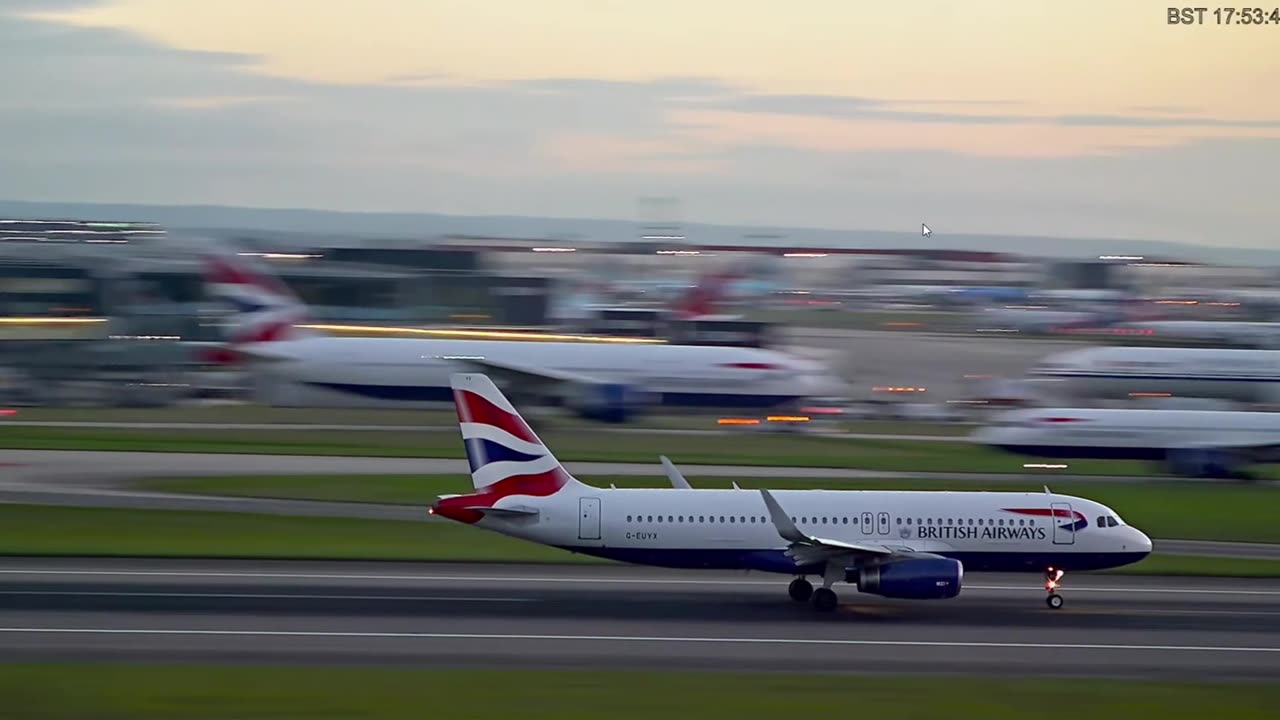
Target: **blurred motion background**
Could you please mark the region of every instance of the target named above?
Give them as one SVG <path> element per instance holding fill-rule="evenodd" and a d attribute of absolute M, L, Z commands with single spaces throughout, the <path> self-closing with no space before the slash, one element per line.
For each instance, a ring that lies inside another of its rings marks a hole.
<path fill-rule="evenodd" d="M 246 366 L 226 361 L 227 306 L 207 292 L 202 261 L 209 251 L 234 251 L 278 275 L 309 308 L 309 321 L 343 335 L 410 335 L 423 327 L 527 332 L 654 338 L 675 343 L 777 348 L 820 360 L 850 382 L 849 413 L 964 420 L 993 407 L 1039 402 L 1025 372 L 1056 351 L 1102 344 L 1272 349 L 1280 346 L 1278 271 L 1272 267 L 1212 264 L 1172 254 L 1136 255 L 1116 240 L 1113 252 L 1087 257 L 1046 253 L 1070 244 L 1026 241 L 1046 254 L 982 251 L 991 239 L 862 234 L 839 244 L 802 245 L 780 232 L 707 233 L 674 219 L 679 200 L 639 200 L 636 207 L 651 212 L 613 234 L 591 237 L 566 220 L 563 232 L 536 237 L 435 232 L 427 215 L 418 234 L 388 235 L 371 215 L 367 232 L 327 233 L 321 219 L 312 231 L 287 232 L 253 227 L 191 227 L 111 216 L 0 218 L 0 363 L 7 406 L 154 407 L 203 402 L 254 402 Z M 180 222 L 181 211 L 157 207 L 155 212 Z"/>

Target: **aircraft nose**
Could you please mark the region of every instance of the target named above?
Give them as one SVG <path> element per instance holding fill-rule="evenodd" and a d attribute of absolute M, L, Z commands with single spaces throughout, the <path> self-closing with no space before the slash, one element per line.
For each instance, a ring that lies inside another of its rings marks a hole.
<path fill-rule="evenodd" d="M 1153 543 L 1150 537 L 1135 528 L 1131 528 L 1133 537 L 1131 541 L 1133 548 L 1136 552 L 1140 552 L 1148 554 L 1152 552 L 1153 548 Z"/>

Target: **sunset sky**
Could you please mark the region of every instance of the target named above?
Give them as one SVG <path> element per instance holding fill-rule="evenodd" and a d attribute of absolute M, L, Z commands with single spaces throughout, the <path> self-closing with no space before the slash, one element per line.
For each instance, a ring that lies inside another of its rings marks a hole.
<path fill-rule="evenodd" d="M 556 0 L 488 3 L 432 0 L 0 0 L 0 48 L 8 91 L 0 97 L 0 198 L 633 218 L 640 196 L 677 196 L 686 220 L 843 228 L 908 229 L 926 219 L 937 230 L 1149 238 L 1235 246 L 1280 246 L 1275 170 L 1280 149 L 1280 27 L 1169 26 L 1164 4 L 1022 0 L 951 2 Z"/>

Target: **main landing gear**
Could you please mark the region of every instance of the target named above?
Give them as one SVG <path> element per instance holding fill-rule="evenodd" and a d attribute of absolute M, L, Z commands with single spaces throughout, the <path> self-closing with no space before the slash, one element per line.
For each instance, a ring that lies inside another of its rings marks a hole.
<path fill-rule="evenodd" d="M 789 594 L 792 600 L 799 602 L 806 602 L 812 597 L 814 589 L 811 583 L 802 577 L 797 577 L 789 584 Z"/>
<path fill-rule="evenodd" d="M 828 587 L 822 587 L 815 590 L 812 584 L 803 577 L 797 577 L 789 584 L 789 594 L 792 600 L 799 602 L 811 601 L 815 610 L 822 612 L 834 611 L 838 604 L 838 598 L 835 592 Z"/>
<path fill-rule="evenodd" d="M 1064 574 L 1063 570 L 1050 567 L 1045 570 L 1045 587 L 1047 592 L 1046 603 L 1050 609 L 1060 609 L 1064 604 L 1064 598 L 1055 591 L 1060 587 L 1060 581 Z"/>

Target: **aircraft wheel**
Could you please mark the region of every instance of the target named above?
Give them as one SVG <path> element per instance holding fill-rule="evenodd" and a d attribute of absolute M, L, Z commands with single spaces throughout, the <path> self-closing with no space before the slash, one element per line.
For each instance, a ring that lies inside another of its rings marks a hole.
<path fill-rule="evenodd" d="M 814 609 L 820 612 L 829 612 L 836 609 L 838 602 L 838 598 L 835 592 L 827 588 L 820 588 L 815 590 L 812 597 L 812 601 Z"/>
<path fill-rule="evenodd" d="M 796 578 L 789 584 L 789 594 L 792 599 L 797 602 L 804 602 L 809 600 L 813 594 L 814 590 L 812 584 L 803 578 Z"/>
<path fill-rule="evenodd" d="M 1060 609 L 1064 604 L 1064 598 L 1060 595 L 1056 593 L 1050 593 L 1046 598 L 1046 603 L 1050 609 Z"/>

